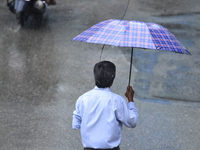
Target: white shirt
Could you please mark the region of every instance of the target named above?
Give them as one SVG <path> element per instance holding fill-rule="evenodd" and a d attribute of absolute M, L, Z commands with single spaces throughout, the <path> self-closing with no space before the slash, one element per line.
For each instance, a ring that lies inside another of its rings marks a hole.
<path fill-rule="evenodd" d="M 76 109 L 73 113 L 73 118 L 72 127 L 75 129 L 81 129 L 82 143 L 84 147 L 95 148 L 112 148 L 116 147 L 120 144 L 121 140 L 122 130 L 122 124 L 128 127 L 134 128 L 136 125 L 138 117 L 138 110 L 135 106 L 134 102 L 130 102 L 127 104 L 126 100 L 122 97 L 110 91 L 110 88 L 101 88 L 95 87 L 94 89 L 86 93 L 79 97 L 76 103 Z"/>

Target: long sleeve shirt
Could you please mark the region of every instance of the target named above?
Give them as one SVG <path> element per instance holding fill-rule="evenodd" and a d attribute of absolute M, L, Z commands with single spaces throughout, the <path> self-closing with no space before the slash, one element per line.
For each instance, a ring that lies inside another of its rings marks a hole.
<path fill-rule="evenodd" d="M 82 143 L 84 147 L 95 148 L 110 148 L 117 147 L 121 142 L 122 128 L 122 124 L 128 127 L 133 128 L 135 127 L 137 122 L 138 116 L 138 110 L 135 106 L 134 102 L 127 103 L 124 98 L 112 92 L 111 92 L 110 88 L 101 88 L 95 87 L 95 88 L 79 97 L 76 103 L 76 109 L 73 113 L 72 128 L 77 129 L 81 129 Z"/>

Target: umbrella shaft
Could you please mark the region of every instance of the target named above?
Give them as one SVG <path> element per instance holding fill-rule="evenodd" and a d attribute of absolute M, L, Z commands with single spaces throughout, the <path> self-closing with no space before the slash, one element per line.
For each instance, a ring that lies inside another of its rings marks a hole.
<path fill-rule="evenodd" d="M 129 81 L 128 86 L 130 86 L 131 74 L 132 70 L 132 66 L 133 54 L 133 48 L 132 46 L 131 55 L 130 67 L 129 76 Z"/>

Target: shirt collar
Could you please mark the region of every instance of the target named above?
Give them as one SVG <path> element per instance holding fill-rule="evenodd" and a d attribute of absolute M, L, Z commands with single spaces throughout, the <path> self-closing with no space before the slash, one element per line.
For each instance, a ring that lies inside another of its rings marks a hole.
<path fill-rule="evenodd" d="M 109 87 L 105 88 L 99 88 L 96 86 L 93 88 L 96 90 L 101 90 L 110 92 L 111 91 Z"/>

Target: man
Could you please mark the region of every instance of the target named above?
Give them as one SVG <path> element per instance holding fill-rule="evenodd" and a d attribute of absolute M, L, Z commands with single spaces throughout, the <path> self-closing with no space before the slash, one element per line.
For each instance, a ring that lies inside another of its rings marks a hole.
<path fill-rule="evenodd" d="M 25 3 L 27 0 L 11 0 L 13 1 L 8 2 L 10 1 L 7 1 L 7 5 L 12 13 L 16 13 L 16 14 L 22 11 L 23 8 Z"/>
<path fill-rule="evenodd" d="M 95 64 L 94 68 L 95 88 L 79 97 L 76 103 L 76 109 L 73 113 L 73 118 L 72 127 L 75 129 L 81 129 L 82 144 L 83 144 L 85 150 L 103 149 L 106 150 L 111 149 L 116 150 L 120 150 L 119 146 L 121 142 L 122 128 L 122 124 L 128 127 L 134 128 L 136 125 L 138 117 L 138 110 L 135 106 L 133 96 L 134 98 L 134 92 L 131 86 L 128 86 L 125 95 L 128 100 L 128 105 L 124 98 L 110 91 L 110 87 L 112 86 L 115 76 L 116 69 L 115 65 L 111 62 L 107 61 L 103 61 Z"/>

